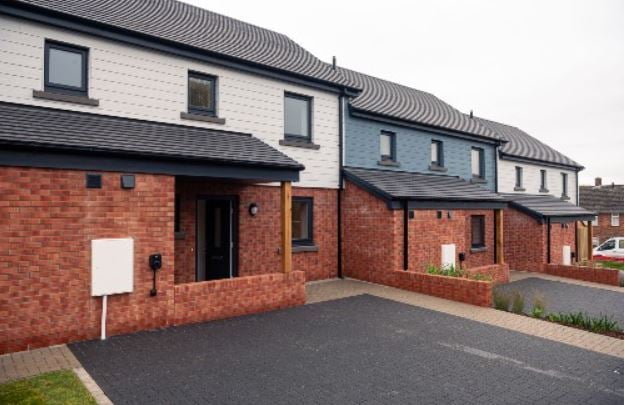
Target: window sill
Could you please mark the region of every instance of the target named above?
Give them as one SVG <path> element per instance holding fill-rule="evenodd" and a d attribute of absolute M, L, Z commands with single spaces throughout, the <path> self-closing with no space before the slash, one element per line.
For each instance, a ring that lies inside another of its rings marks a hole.
<path fill-rule="evenodd" d="M 432 163 L 429 167 L 429 170 L 432 171 L 443 172 L 447 172 L 448 169 L 446 167 L 433 164 Z"/>
<path fill-rule="evenodd" d="M 538 192 L 543 193 L 549 193 L 549 190 L 547 189 L 542 188 L 538 190 L 540 191 Z"/>
<path fill-rule="evenodd" d="M 487 182 L 487 180 L 483 178 L 479 177 L 473 177 L 470 181 L 471 183 L 476 184 L 486 184 Z"/>
<path fill-rule="evenodd" d="M 474 247 L 476 248 L 471 248 L 470 251 L 472 253 L 477 253 L 486 252 L 487 250 L 487 248 L 485 247 Z"/>
<path fill-rule="evenodd" d="M 184 240 L 186 237 L 186 232 L 182 231 L 178 231 L 174 233 L 175 239 L 176 240 Z"/>
<path fill-rule="evenodd" d="M 84 105 L 93 106 L 99 106 L 99 100 L 90 98 L 86 96 L 69 95 L 69 94 L 56 93 L 49 91 L 45 91 L 33 90 L 33 98 L 43 99 L 48 100 L 65 102 Z"/>
<path fill-rule="evenodd" d="M 381 160 L 376 163 L 380 166 L 396 167 L 400 167 L 400 163 L 390 160 Z"/>
<path fill-rule="evenodd" d="M 298 140 L 288 139 L 283 139 L 278 142 L 282 146 L 296 147 L 316 150 L 320 149 L 320 145 L 315 144 L 309 141 Z"/>
<path fill-rule="evenodd" d="M 220 118 L 215 116 L 196 114 L 192 113 L 180 112 L 180 118 L 183 119 L 196 121 L 212 123 L 219 124 L 225 124 L 226 120 L 224 118 Z"/>
<path fill-rule="evenodd" d="M 522 187 L 514 187 L 514 191 L 521 192 L 527 191 L 526 190 L 526 189 Z"/>
<path fill-rule="evenodd" d="M 296 245 L 292 246 L 292 253 L 311 252 L 317 252 L 319 251 L 319 247 L 315 245 Z"/>

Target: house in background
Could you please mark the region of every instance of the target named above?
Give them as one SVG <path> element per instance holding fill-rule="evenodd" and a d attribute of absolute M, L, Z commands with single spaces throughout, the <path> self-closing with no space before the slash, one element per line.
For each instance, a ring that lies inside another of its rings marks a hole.
<path fill-rule="evenodd" d="M 478 117 L 473 118 L 479 122 L 494 131 L 507 141 L 501 147 L 497 155 L 497 191 L 509 200 L 509 207 L 504 218 L 504 241 L 506 261 L 513 270 L 542 271 L 543 265 L 548 263 L 565 264 L 589 258 L 590 246 L 588 225 L 593 217 L 593 213 L 577 205 L 578 172 L 583 170 L 583 166 L 518 128 Z"/>
<path fill-rule="evenodd" d="M 612 184 L 606 185 L 602 185 L 602 178 L 595 178 L 595 186 L 580 186 L 579 193 L 580 205 L 589 210 L 593 211 L 598 214 L 593 220 L 592 224 L 593 234 L 593 243 L 595 246 L 600 244 L 612 237 L 624 237 L 624 221 L 623 217 L 624 207 L 624 186 Z"/>
<path fill-rule="evenodd" d="M 0 5 L 0 189 L 4 226 L 0 228 L 1 288 L 0 353 L 99 336 L 102 299 L 91 296 L 91 241 L 110 238 L 133 239 L 131 292 L 112 296 L 108 301 L 108 334 L 115 334 L 250 313 L 304 303 L 304 281 L 336 277 L 338 265 L 338 200 L 341 97 L 357 91 L 332 69 L 286 36 L 179 2 L 109 1 L 9 1 Z M 153 273 L 148 257 L 160 252 L 162 267 Z"/>
<path fill-rule="evenodd" d="M 505 199 L 496 194 L 496 149 L 503 142 L 495 132 L 471 119 L 433 95 L 351 70 L 338 68 L 347 80 L 363 90 L 351 100 L 345 113 L 344 148 L 344 193 L 342 197 L 343 241 L 343 269 L 346 276 L 389 285 L 394 270 L 425 272 L 428 266 L 458 266 L 468 268 L 502 264 L 504 257 L 497 253 L 496 234 L 502 228 L 495 223 L 502 218 Z"/>

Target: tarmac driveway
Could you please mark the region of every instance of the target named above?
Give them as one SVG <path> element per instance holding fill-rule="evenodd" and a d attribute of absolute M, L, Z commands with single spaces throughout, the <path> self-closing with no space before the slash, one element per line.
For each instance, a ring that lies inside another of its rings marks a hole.
<path fill-rule="evenodd" d="M 113 403 L 316 404 L 542 403 L 583 404 L 596 403 L 623 403 L 623 359 L 600 354 L 457 317 L 368 295 L 363 295 L 263 314 L 109 338 L 105 341 L 93 341 L 74 344 L 69 347 Z"/>
<path fill-rule="evenodd" d="M 547 280 L 535 277 L 530 277 L 524 279 L 497 286 L 496 290 L 504 292 L 509 292 L 519 291 L 525 298 L 525 303 L 524 311 L 529 314 L 533 308 L 534 297 L 538 296 L 542 298 L 545 304 L 546 313 L 555 312 L 584 312 L 593 316 L 605 315 L 617 322 L 623 327 L 624 310 L 623 310 L 624 296 L 622 292 L 613 291 L 556 281 Z"/>

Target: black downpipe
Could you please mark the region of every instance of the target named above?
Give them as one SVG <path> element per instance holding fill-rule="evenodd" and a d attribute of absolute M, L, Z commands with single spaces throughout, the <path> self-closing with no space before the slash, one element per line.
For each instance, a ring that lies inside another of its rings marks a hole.
<path fill-rule="evenodd" d="M 548 230 L 547 239 L 547 264 L 551 264 L 551 221 L 549 217 L 547 220 L 547 232 Z"/>
<path fill-rule="evenodd" d="M 497 264 L 498 263 L 497 240 L 497 210 L 493 210 L 493 233 L 494 239 L 493 237 L 494 243 L 493 247 L 494 253 L 494 260 L 493 264 Z"/>
<path fill-rule="evenodd" d="M 409 270 L 408 269 L 409 258 L 408 256 L 409 246 L 408 223 L 409 219 L 408 206 L 408 200 L 405 200 L 404 203 L 403 223 L 404 227 L 403 238 L 403 266 L 405 271 Z"/>
<path fill-rule="evenodd" d="M 343 124 L 344 96 L 340 95 L 339 98 L 339 186 L 337 190 L 337 227 L 338 231 L 337 244 L 337 262 L 338 268 L 337 274 L 339 278 L 343 279 L 342 260 L 342 207 L 341 198 L 343 186 Z"/>

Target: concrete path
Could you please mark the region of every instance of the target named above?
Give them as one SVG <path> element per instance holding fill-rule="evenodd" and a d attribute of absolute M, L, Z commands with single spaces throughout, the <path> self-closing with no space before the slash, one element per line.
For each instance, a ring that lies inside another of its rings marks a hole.
<path fill-rule="evenodd" d="M 338 280 L 333 280 L 316 282 L 307 284 L 308 303 L 312 303 L 365 294 L 369 294 L 420 307 L 453 315 L 487 324 L 554 341 L 608 355 L 623 358 L 623 341 L 621 340 L 576 329 L 544 321 L 489 308 L 480 307 L 407 291 L 351 279 Z"/>

